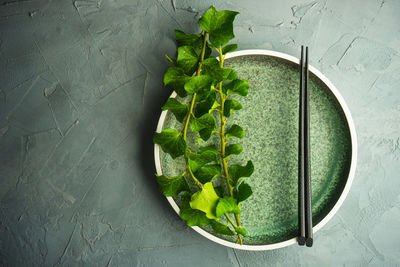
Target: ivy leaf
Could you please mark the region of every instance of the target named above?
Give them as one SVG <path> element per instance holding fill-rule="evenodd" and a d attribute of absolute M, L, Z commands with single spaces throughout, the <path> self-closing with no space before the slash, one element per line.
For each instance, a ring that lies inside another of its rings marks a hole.
<path fill-rule="evenodd" d="M 223 91 L 226 95 L 237 94 L 241 95 L 242 96 L 246 96 L 248 93 L 249 85 L 247 81 L 245 80 L 236 79 L 223 86 Z"/>
<path fill-rule="evenodd" d="M 189 203 L 191 198 L 191 196 L 188 192 L 188 194 L 183 194 L 181 197 L 181 203 L 180 214 L 181 218 L 185 221 L 188 226 L 205 226 L 209 224 L 211 220 L 207 218 L 205 213 L 199 210 L 196 210 L 191 208 Z"/>
<path fill-rule="evenodd" d="M 217 83 L 224 80 L 231 80 L 236 79 L 237 74 L 233 69 L 229 68 L 221 68 L 220 63 L 215 57 L 205 59 L 202 63 L 202 71 L 203 73 L 208 75 L 212 78 L 215 83 Z"/>
<path fill-rule="evenodd" d="M 211 114 L 207 113 L 198 118 L 194 117 L 191 121 L 190 126 L 192 132 L 196 133 L 205 128 L 212 131 L 213 130 L 216 128 L 216 122 L 214 116 Z"/>
<path fill-rule="evenodd" d="M 240 214 L 240 209 L 237 204 L 237 200 L 231 197 L 223 197 L 225 198 L 220 198 L 216 207 L 216 215 L 218 218 L 222 216 L 223 214 L 232 212 L 236 214 Z"/>
<path fill-rule="evenodd" d="M 237 44 L 228 44 L 230 45 L 225 45 L 227 46 L 223 47 L 222 52 L 224 55 L 226 54 L 234 51 L 237 50 L 238 46 Z"/>
<path fill-rule="evenodd" d="M 190 203 L 190 208 L 195 209 L 205 212 L 207 218 L 216 220 L 219 218 L 217 217 L 216 216 L 215 211 L 219 198 L 215 191 L 213 186 L 211 182 L 207 182 L 209 183 L 204 184 L 202 189 L 192 195 Z"/>
<path fill-rule="evenodd" d="M 212 86 L 212 84 L 209 88 L 209 90 L 201 90 L 197 93 L 196 102 L 197 103 L 204 101 L 208 98 L 210 97 L 214 97 L 211 95 L 215 95 L 216 92 L 213 90 L 211 90 Z"/>
<path fill-rule="evenodd" d="M 247 236 L 247 232 L 244 228 L 240 226 L 241 227 L 236 227 L 235 229 L 236 233 L 243 235 L 244 237 Z"/>
<path fill-rule="evenodd" d="M 174 129 L 170 128 L 166 128 L 160 133 L 155 133 L 154 137 L 153 138 L 153 142 L 160 145 L 163 151 L 170 154 L 173 159 L 174 159 L 185 154 L 187 146 L 186 142 L 181 134 L 179 133 Z"/>
<path fill-rule="evenodd" d="M 212 81 L 211 77 L 207 75 L 200 75 L 194 77 L 185 83 L 184 88 L 187 92 L 191 94 L 193 93 L 197 93 L 197 92 L 202 90 L 203 89 L 210 89 Z"/>
<path fill-rule="evenodd" d="M 184 70 L 178 67 L 169 67 L 164 75 L 163 81 L 164 85 L 168 85 L 172 87 L 180 97 L 184 97 L 188 94 L 187 93 L 184 88 L 184 84 L 189 80 L 191 79 L 191 77 L 185 74 Z"/>
<path fill-rule="evenodd" d="M 181 218 L 185 221 L 188 226 L 205 226 L 209 224 L 210 222 L 211 221 L 207 218 L 205 213 L 201 211 L 187 207 L 189 208 L 183 208 L 180 210 L 180 214 Z"/>
<path fill-rule="evenodd" d="M 239 185 L 237 192 L 237 195 L 236 195 L 238 203 L 240 203 L 244 201 L 251 196 L 253 192 L 252 191 L 251 187 L 247 183 L 243 182 Z"/>
<path fill-rule="evenodd" d="M 231 155 L 239 155 L 243 150 L 243 149 L 240 145 L 236 144 L 231 144 L 227 146 L 225 152 L 225 158 L 229 157 Z"/>
<path fill-rule="evenodd" d="M 232 99 L 233 100 L 226 100 L 224 104 L 224 116 L 226 117 L 230 117 L 231 112 L 242 109 L 242 105 L 237 101 Z"/>
<path fill-rule="evenodd" d="M 177 196 L 180 192 L 184 191 L 188 191 L 190 190 L 187 182 L 183 175 L 172 177 L 170 177 L 162 175 L 157 175 L 157 181 L 160 187 L 160 191 L 166 196 L 173 197 Z"/>
<path fill-rule="evenodd" d="M 202 140 L 203 139 L 205 141 L 209 140 L 209 138 L 210 138 L 213 131 L 214 130 L 208 129 L 210 128 L 206 128 L 201 130 L 200 130 L 199 134 Z"/>
<path fill-rule="evenodd" d="M 193 47 L 194 50 L 198 56 L 199 59 L 201 54 L 204 39 L 203 35 L 199 34 L 187 34 L 184 32 L 179 30 L 175 30 L 175 35 L 178 46 L 189 46 Z M 207 58 L 211 53 L 212 52 L 209 46 L 207 45 L 205 49 L 205 58 Z"/>
<path fill-rule="evenodd" d="M 217 82 L 219 82 L 219 79 L 221 79 L 221 71 L 220 62 L 215 57 L 211 57 L 202 61 L 202 73 L 210 76 Z"/>
<path fill-rule="evenodd" d="M 182 46 L 177 48 L 177 52 L 178 50 L 178 55 L 176 60 L 177 66 L 182 68 L 187 75 L 192 75 L 195 71 L 197 68 L 197 64 L 199 59 L 198 56 L 192 46 Z"/>
<path fill-rule="evenodd" d="M 218 155 L 211 151 L 205 151 L 201 153 L 190 153 L 188 157 L 188 164 L 190 168 L 193 172 L 195 172 L 208 163 L 212 162 L 216 162 L 218 159 Z"/>
<path fill-rule="evenodd" d="M 219 152 L 217 148 L 216 149 L 216 145 L 208 145 L 210 146 L 205 146 L 201 147 L 198 149 L 198 153 L 202 153 L 206 151 L 210 151 L 217 155 L 219 154 Z"/>
<path fill-rule="evenodd" d="M 180 103 L 177 99 L 173 98 L 169 98 L 166 103 L 162 108 L 162 110 L 170 110 L 175 116 L 178 121 L 182 123 L 187 114 L 188 108 L 188 106 L 189 105 Z"/>
<path fill-rule="evenodd" d="M 212 222 L 211 220 L 211 225 L 214 231 L 219 234 L 233 236 L 231 235 L 235 235 L 235 234 L 228 226 L 218 222 L 214 220 Z"/>
<path fill-rule="evenodd" d="M 225 68 L 227 74 L 224 78 L 224 80 L 234 80 L 237 78 L 237 74 L 236 71 L 230 68 Z"/>
<path fill-rule="evenodd" d="M 201 34 L 187 34 L 184 32 L 180 30 L 175 30 L 175 35 L 178 47 L 183 46 L 192 46 L 198 56 L 200 55 L 202 49 L 203 43 L 203 39 Z"/>
<path fill-rule="evenodd" d="M 241 139 L 244 137 L 245 130 L 244 132 L 243 128 L 236 124 L 233 124 L 230 128 L 225 134 L 225 136 L 228 140 L 231 137 L 235 137 Z"/>
<path fill-rule="evenodd" d="M 210 182 L 211 181 L 217 176 L 221 176 L 221 168 L 220 164 L 213 164 L 211 165 L 206 165 L 202 167 L 196 172 L 195 173 L 195 177 L 202 183 Z"/>
<path fill-rule="evenodd" d="M 254 170 L 254 166 L 252 162 L 253 161 L 248 161 L 246 165 L 245 166 L 235 165 L 230 166 L 228 170 L 231 185 L 235 187 L 242 178 L 246 177 L 250 177 Z"/>
<path fill-rule="evenodd" d="M 196 104 L 195 113 L 195 117 L 199 117 L 207 113 L 209 113 L 209 110 L 213 107 L 216 100 L 216 95 L 215 91 L 212 91 L 210 90 L 208 95 L 201 101 L 200 101 Z M 197 97 L 196 100 L 198 99 Z"/>
<path fill-rule="evenodd" d="M 235 16 L 239 14 L 238 12 L 226 10 L 221 11 L 217 11 L 212 5 L 199 20 L 199 24 L 202 29 L 210 34 L 209 39 L 211 44 L 215 47 L 223 46 L 235 37 L 233 31 L 233 23 Z"/>

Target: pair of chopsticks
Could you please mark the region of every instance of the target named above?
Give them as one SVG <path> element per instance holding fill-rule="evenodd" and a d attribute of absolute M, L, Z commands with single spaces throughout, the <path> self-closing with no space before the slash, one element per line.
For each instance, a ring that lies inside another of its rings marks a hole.
<path fill-rule="evenodd" d="M 304 58 L 304 47 L 301 45 L 300 74 L 300 87 L 299 110 L 299 144 L 298 167 L 299 172 L 298 175 L 299 180 L 298 183 L 298 223 L 299 227 L 298 244 L 302 245 L 306 244 L 306 246 L 311 247 L 313 243 L 312 209 L 311 208 L 311 189 L 310 166 L 310 141 L 309 128 L 310 130 L 309 121 L 309 97 L 308 82 L 309 78 L 308 65 L 308 46 L 305 50 L 305 61 Z"/>

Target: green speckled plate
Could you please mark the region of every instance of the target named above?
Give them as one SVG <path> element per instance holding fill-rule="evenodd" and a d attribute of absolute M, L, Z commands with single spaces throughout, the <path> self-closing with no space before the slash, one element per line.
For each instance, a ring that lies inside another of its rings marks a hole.
<path fill-rule="evenodd" d="M 243 146 L 243 153 L 230 159 L 230 164 L 243 164 L 251 159 L 256 167 L 252 177 L 245 179 L 253 188 L 253 195 L 242 204 L 241 220 L 248 233 L 243 245 L 235 244 L 235 240 L 228 237 L 216 235 L 211 228 L 192 227 L 195 231 L 212 240 L 223 245 L 239 249 L 252 250 L 262 250 L 275 249 L 296 243 L 297 228 L 298 136 L 299 59 L 282 53 L 264 50 L 245 50 L 229 54 L 225 61 L 225 66 L 234 68 L 241 79 L 247 79 L 250 85 L 248 97 L 239 99 L 243 106 L 242 110 L 233 113 L 227 122 L 240 124 L 246 131 L 245 138 L 238 143 Z M 344 200 L 350 188 L 354 176 L 357 150 L 355 128 L 349 111 L 343 99 L 331 82 L 314 67 L 310 66 L 310 124 L 311 158 L 312 202 L 314 232 L 320 229 L 336 212 Z M 181 173 L 185 162 L 174 160 L 155 145 L 155 161 L 158 174 L 175 175 Z M 171 113 L 164 111 L 160 117 L 157 132 L 166 127 L 179 128 L 179 124 Z M 168 200 L 176 212 L 179 213 L 179 202 L 169 197 Z M 196 136 L 188 136 L 188 142 L 196 144 Z M 219 142 L 217 138 L 210 142 Z M 171 97 L 177 97 L 173 93 Z"/>

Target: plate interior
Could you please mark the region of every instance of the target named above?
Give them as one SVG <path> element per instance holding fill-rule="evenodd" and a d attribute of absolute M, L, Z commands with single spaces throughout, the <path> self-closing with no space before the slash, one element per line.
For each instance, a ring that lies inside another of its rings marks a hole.
<path fill-rule="evenodd" d="M 298 65 L 287 60 L 265 55 L 246 55 L 226 59 L 224 66 L 236 69 L 239 78 L 248 80 L 250 87 L 248 97 L 233 96 L 242 104 L 243 109 L 232 114 L 228 121 L 227 127 L 233 123 L 239 124 L 247 131 L 243 140 L 231 139 L 230 143 L 240 144 L 244 149 L 240 155 L 231 157 L 229 164 L 244 164 L 249 160 L 253 161 L 255 168 L 253 175 L 246 179 L 253 189 L 253 195 L 242 204 L 241 220 L 249 235 L 243 241 L 248 245 L 265 245 L 293 239 L 297 234 L 298 125 L 299 75 Z M 329 88 L 316 76 L 310 72 L 309 90 L 310 96 L 310 134 L 313 225 L 318 224 L 331 210 L 341 195 L 349 175 L 351 159 L 351 138 L 347 120 L 339 103 Z M 181 174 L 184 167 L 184 159 L 174 160 L 167 154 L 160 151 L 160 157 L 163 174 L 176 175 Z M 163 128 L 171 127 L 179 130 L 183 127 L 175 118 L 172 113 L 168 112 Z M 195 150 L 198 136 L 189 132 L 188 141 Z M 223 239 L 235 242 L 234 238 L 216 235 L 211 228 L 205 227 L 206 231 Z M 208 142 L 218 144 L 220 140 L 216 136 Z M 179 204 L 179 197 L 175 200 Z"/>

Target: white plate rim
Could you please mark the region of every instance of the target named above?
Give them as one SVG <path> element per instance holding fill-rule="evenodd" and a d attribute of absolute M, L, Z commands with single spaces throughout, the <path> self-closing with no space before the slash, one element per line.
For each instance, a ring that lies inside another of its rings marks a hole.
<path fill-rule="evenodd" d="M 309 71 L 318 77 L 320 80 L 326 84 L 336 98 L 342 108 L 346 118 L 350 132 L 352 147 L 352 153 L 349 174 L 344 188 L 338 200 L 330 211 L 317 225 L 313 227 L 313 233 L 314 233 L 321 229 L 337 212 L 343 203 L 349 192 L 354 179 L 357 161 L 357 137 L 354 123 L 349 109 L 344 99 L 338 90 L 328 78 L 317 69 L 311 65 L 309 65 Z M 207 232 L 198 226 L 190 227 L 203 236 L 216 243 L 232 248 L 243 250 L 258 251 L 271 250 L 285 247 L 297 243 L 297 239 L 293 238 L 288 240 L 276 243 L 264 245 L 242 245 L 219 238 Z M 265 55 L 285 59 L 299 65 L 301 60 L 291 55 L 275 51 L 259 49 L 249 49 L 232 52 L 226 55 L 225 59 L 241 56 L 250 55 Z M 160 156 L 160 146 L 156 144 L 154 146 L 154 155 L 156 171 L 158 175 L 162 175 Z M 168 111 L 163 111 L 160 116 L 156 131 L 161 132 Z M 179 215 L 180 209 L 172 197 L 166 197 L 168 201 L 176 213 Z M 174 92 L 170 96 L 172 99 L 178 95 Z"/>

